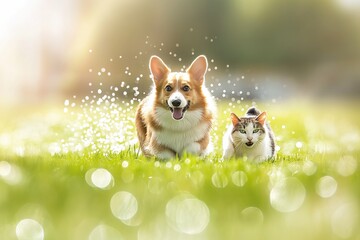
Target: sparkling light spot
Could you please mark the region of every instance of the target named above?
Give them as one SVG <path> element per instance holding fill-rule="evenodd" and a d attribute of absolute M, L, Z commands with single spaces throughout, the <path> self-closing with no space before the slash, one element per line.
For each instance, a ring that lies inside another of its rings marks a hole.
<path fill-rule="evenodd" d="M 172 169 L 172 163 L 171 162 L 167 162 L 165 165 L 165 167 L 170 169 L 171 167 Z"/>
<path fill-rule="evenodd" d="M 319 196 L 323 198 L 328 198 L 334 195 L 337 189 L 337 183 L 335 179 L 333 177 L 329 176 L 325 176 L 321 178 L 320 178 L 316 184 L 316 191 Z"/>
<path fill-rule="evenodd" d="M 297 142 L 296 142 L 295 146 L 297 147 L 295 148 L 301 149 L 303 147 L 303 143 L 299 141 Z"/>
<path fill-rule="evenodd" d="M 174 171 L 178 172 L 179 170 L 180 172 L 181 168 L 180 164 L 175 164 L 174 167 Z"/>
<path fill-rule="evenodd" d="M 270 200 L 271 206 L 275 209 L 280 212 L 291 212 L 295 211 L 301 207 L 305 199 L 306 195 L 306 190 L 302 183 L 296 178 L 292 177 L 286 178 L 281 180 L 275 184 L 270 193 Z"/>
<path fill-rule="evenodd" d="M 232 176 L 232 180 L 233 184 L 239 187 L 243 187 L 246 183 L 248 179 L 246 173 L 242 171 L 235 171 L 234 173 L 233 171 L 231 178 Z"/>
<path fill-rule="evenodd" d="M 183 233 L 190 234 L 198 234 L 204 231 L 208 224 L 210 220 L 210 212 L 206 204 L 200 200 L 190 195 L 181 195 L 172 199 L 167 203 L 166 208 L 166 214 L 167 220 L 170 226 L 175 230 Z"/>
<path fill-rule="evenodd" d="M 225 188 L 228 184 L 228 179 L 226 175 L 222 173 L 214 173 L 212 176 L 212 182 L 215 187 L 220 188 Z"/>
<path fill-rule="evenodd" d="M 122 221 L 129 220 L 134 217 L 138 210 L 138 204 L 137 200 L 134 195 L 133 195 L 129 192 L 123 191 L 121 191 L 113 195 L 110 202 L 110 206 L 112 213 L 114 216 Z"/>
<path fill-rule="evenodd" d="M 129 165 L 128 161 L 124 160 L 122 163 L 122 167 L 125 168 L 127 168 Z"/>
<path fill-rule="evenodd" d="M 94 185 L 99 188 L 104 189 L 108 188 L 113 181 L 113 177 L 109 171 L 103 168 L 99 168 L 94 171 L 91 176 L 91 180 Z"/>
<path fill-rule="evenodd" d="M 17 224 L 16 229 L 16 235 L 19 240 L 43 240 L 44 238 L 44 230 L 41 224 L 36 221 L 37 220 L 29 219 L 23 219 Z"/>

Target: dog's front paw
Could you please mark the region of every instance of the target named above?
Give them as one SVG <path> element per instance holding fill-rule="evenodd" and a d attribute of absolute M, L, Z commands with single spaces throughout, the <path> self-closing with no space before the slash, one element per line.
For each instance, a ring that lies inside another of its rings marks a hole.
<path fill-rule="evenodd" d="M 193 143 L 192 143 L 188 145 L 184 148 L 184 152 L 195 155 L 201 155 L 201 153 L 202 153 L 200 144 L 196 142 L 195 142 Z"/>
<path fill-rule="evenodd" d="M 172 159 L 176 157 L 176 154 L 172 151 L 168 150 L 164 150 L 159 152 L 156 154 L 156 157 L 162 160 L 167 160 Z"/>

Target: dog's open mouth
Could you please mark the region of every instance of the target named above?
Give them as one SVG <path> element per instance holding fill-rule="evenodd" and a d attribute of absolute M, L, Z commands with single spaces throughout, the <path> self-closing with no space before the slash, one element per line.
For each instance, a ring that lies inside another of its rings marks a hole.
<path fill-rule="evenodd" d="M 246 142 L 245 145 L 249 147 L 251 147 L 253 144 L 253 142 Z"/>
<path fill-rule="evenodd" d="M 177 120 L 181 120 L 183 118 L 186 111 L 190 106 L 190 101 L 188 101 L 188 104 L 183 108 L 177 108 L 175 107 L 173 108 L 169 106 L 169 108 L 172 113 L 172 115 L 173 119 Z"/>

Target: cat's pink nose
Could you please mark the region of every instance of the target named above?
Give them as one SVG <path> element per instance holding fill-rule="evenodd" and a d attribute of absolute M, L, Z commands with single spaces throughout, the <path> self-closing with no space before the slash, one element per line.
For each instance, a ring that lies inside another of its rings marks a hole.
<path fill-rule="evenodd" d="M 253 138 L 252 137 L 248 137 L 246 138 L 250 141 L 252 141 Z"/>

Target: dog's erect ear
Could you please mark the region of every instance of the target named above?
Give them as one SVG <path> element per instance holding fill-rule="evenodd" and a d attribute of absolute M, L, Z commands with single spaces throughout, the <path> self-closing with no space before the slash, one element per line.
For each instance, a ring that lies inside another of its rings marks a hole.
<path fill-rule="evenodd" d="M 201 84 L 203 83 L 205 78 L 205 74 L 207 70 L 208 66 L 207 58 L 203 55 L 200 55 L 195 59 L 187 70 L 187 73 L 190 74 L 191 78 L 192 78 L 195 80 L 199 81 L 200 85 Z"/>
<path fill-rule="evenodd" d="M 240 122 L 238 121 L 240 121 L 236 114 L 235 113 L 231 113 L 231 115 L 230 116 L 234 127 L 235 126 Z"/>
<path fill-rule="evenodd" d="M 153 77 L 153 82 L 154 80 L 155 84 L 159 81 L 164 80 L 169 72 L 171 71 L 162 60 L 162 59 L 156 56 L 152 56 L 150 59 L 149 66 L 151 73 Z"/>
<path fill-rule="evenodd" d="M 266 116 L 267 116 L 266 112 L 263 112 L 256 118 L 256 122 L 257 121 L 262 125 L 264 125 L 266 120 Z"/>

